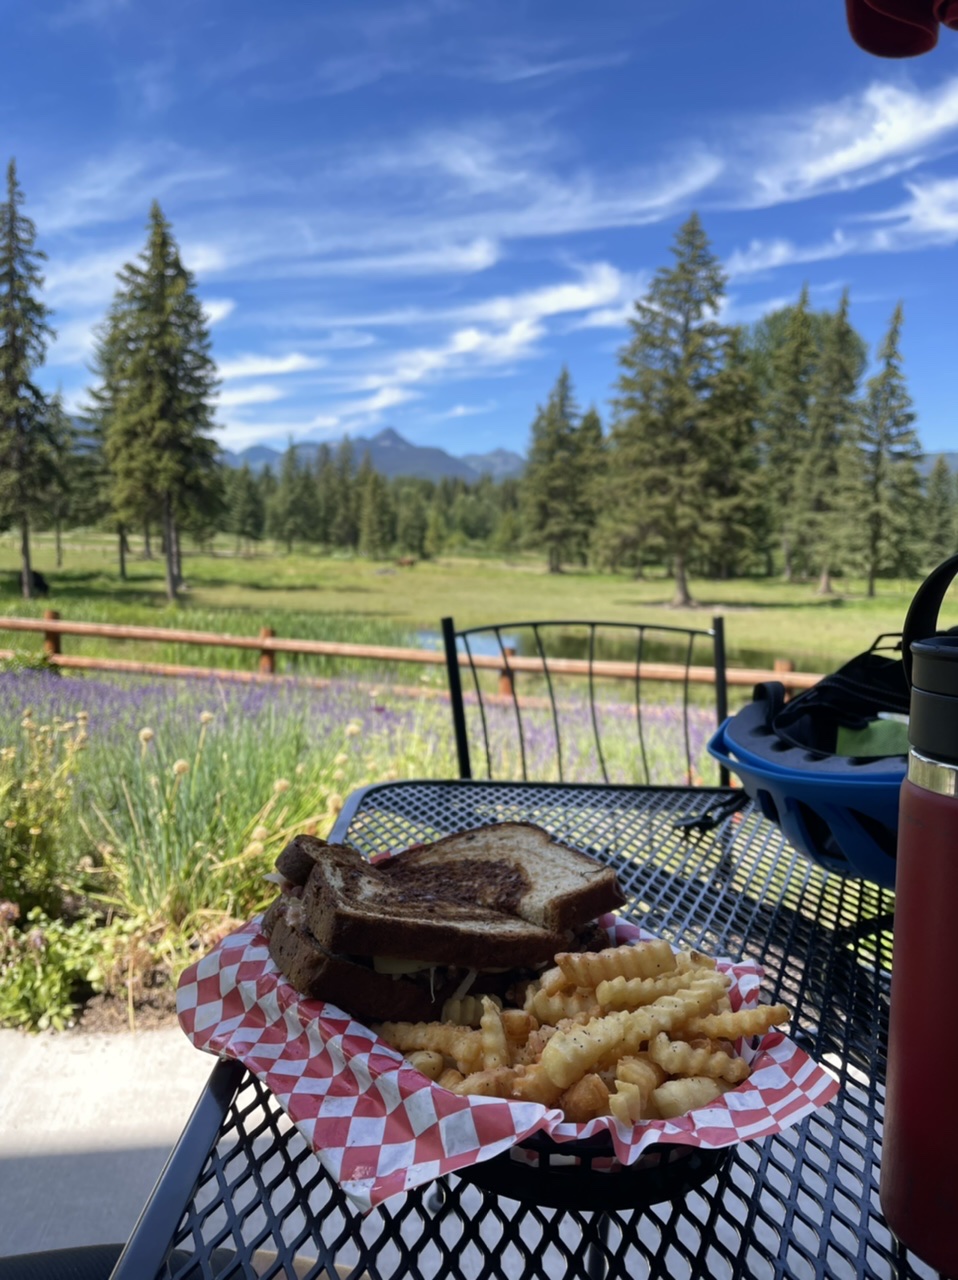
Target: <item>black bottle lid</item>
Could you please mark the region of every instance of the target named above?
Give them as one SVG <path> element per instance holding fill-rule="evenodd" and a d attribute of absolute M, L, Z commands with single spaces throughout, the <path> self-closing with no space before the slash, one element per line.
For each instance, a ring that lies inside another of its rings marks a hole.
<path fill-rule="evenodd" d="M 909 740 L 913 748 L 925 757 L 952 764 L 958 764 L 958 635 L 939 635 L 911 643 L 911 693 L 909 727 Z"/>

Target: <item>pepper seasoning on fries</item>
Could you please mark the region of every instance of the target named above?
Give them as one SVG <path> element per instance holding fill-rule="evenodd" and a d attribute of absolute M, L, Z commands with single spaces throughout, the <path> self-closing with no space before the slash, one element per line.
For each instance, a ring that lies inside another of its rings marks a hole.
<path fill-rule="evenodd" d="M 648 1119 L 669 1119 L 709 1103 L 749 1077 L 750 1067 L 733 1047 L 740 1038 L 763 1034 L 791 1017 L 787 1006 L 778 1005 L 731 1011 L 727 995 L 730 979 L 715 968 L 715 961 L 695 951 L 674 952 L 667 943 L 657 940 L 607 948 L 595 953 L 559 953 L 555 965 L 526 989 L 523 1009 L 503 1007 L 491 997 L 468 997 L 445 1006 L 442 1023 L 382 1023 L 377 1033 L 431 1080 L 457 1093 L 531 1101 L 562 1110 L 567 1120 L 578 1124 L 608 1114 L 627 1127 Z"/>

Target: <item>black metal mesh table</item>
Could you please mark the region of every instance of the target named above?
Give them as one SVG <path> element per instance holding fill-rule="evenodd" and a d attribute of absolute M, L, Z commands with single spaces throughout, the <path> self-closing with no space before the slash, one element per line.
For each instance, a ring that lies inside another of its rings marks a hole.
<path fill-rule="evenodd" d="M 841 1079 L 837 1100 L 778 1137 L 737 1147 L 725 1172 L 679 1199 L 640 1210 L 610 1213 L 560 1212 L 481 1192 L 454 1176 L 388 1202 L 365 1217 L 359 1216 L 264 1088 L 237 1063 L 219 1063 L 114 1273 L 116 1280 L 151 1276 L 290 1275 L 421 1280 L 573 1276 L 755 1278 L 928 1277 L 934 1273 L 897 1245 L 880 1215 L 878 1187 L 893 897 L 873 885 L 828 876 L 791 849 L 751 807 L 721 814 L 731 792 L 717 790 L 459 782 L 413 782 L 373 786 L 353 796 L 334 832 L 369 854 L 498 820 L 530 820 L 615 866 L 630 898 L 626 911 L 656 933 L 709 952 L 759 960 L 766 968 L 763 999 L 786 1002 L 793 1010 L 792 1037 Z"/>

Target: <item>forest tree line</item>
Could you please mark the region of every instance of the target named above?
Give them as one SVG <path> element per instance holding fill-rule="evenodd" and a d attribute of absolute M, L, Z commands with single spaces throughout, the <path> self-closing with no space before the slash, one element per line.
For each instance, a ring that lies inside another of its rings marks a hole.
<path fill-rule="evenodd" d="M 676 233 L 671 264 L 658 270 L 645 297 L 635 303 L 605 424 L 594 407 L 581 412 L 566 368 L 533 418 L 526 471 L 518 481 L 385 479 L 347 440 L 308 459 L 291 443 L 276 471 L 226 467 L 213 437 L 217 383 L 207 320 L 168 223 L 154 203 L 143 253 L 119 272 L 115 297 L 97 335 L 91 389 L 82 415 L 67 415 L 59 396 L 44 396 L 34 381 L 53 333 L 42 295 L 41 255 L 12 161 L 0 214 L 0 525 L 19 531 L 24 595 L 31 594 L 30 534 L 33 529 L 55 529 L 59 564 L 63 529 L 97 526 L 116 533 L 120 574 L 125 576 L 131 534 L 142 535 L 144 554 L 164 557 L 168 596 L 175 600 L 183 580 L 181 535 L 202 547 L 226 533 L 244 553 L 263 540 L 381 558 L 397 555 L 420 558 L 483 548 L 507 556 L 521 548 L 541 553 L 551 572 L 579 564 L 637 575 L 664 570 L 674 578 L 676 603 L 689 601 L 688 578 L 760 575 L 807 579 L 827 593 L 837 573 L 862 574 L 872 595 L 879 576 L 912 576 L 955 550 L 956 481 L 941 459 L 926 478 L 901 356 L 902 306 L 895 308 L 869 378 L 867 345 L 850 323 L 847 292 L 833 311 L 812 309 L 807 293 L 749 327 L 722 323 L 726 277 L 695 214 Z"/>

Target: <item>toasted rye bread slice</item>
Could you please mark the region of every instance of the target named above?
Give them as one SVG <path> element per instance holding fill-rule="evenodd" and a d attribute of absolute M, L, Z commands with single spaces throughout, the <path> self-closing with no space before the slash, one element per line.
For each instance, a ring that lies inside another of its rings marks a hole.
<path fill-rule="evenodd" d="M 356 859 L 355 850 L 329 845 L 311 873 L 302 897 L 307 926 L 320 945 L 334 954 L 391 957 L 481 969 L 529 967 L 550 961 L 567 944 L 569 936 L 540 928 L 514 915 L 477 904 L 480 885 L 474 883 L 467 895 L 462 877 L 458 885 L 463 894 L 448 894 L 444 878 L 434 871 L 404 879 L 392 877 L 385 870 Z"/>
<path fill-rule="evenodd" d="M 270 906 L 264 919 L 264 930 L 268 938 L 270 957 L 297 991 L 310 998 L 329 1000 L 358 1019 L 423 1021 L 438 1018 L 450 983 L 436 984 L 432 994 L 428 985 L 420 985 L 407 978 L 380 974 L 373 969 L 327 951 L 302 927 L 288 920 L 288 900 L 281 896 Z"/>
<path fill-rule="evenodd" d="M 362 853 L 343 845 L 331 846 L 326 841 L 316 837 L 305 835 L 300 835 L 293 838 L 276 860 L 275 868 L 286 880 L 295 885 L 305 886 L 315 863 L 322 859 L 327 849 L 332 848 L 349 851 L 357 861 L 365 863 Z"/>
<path fill-rule="evenodd" d="M 552 933 L 572 932 L 604 912 L 620 907 L 626 900 L 613 870 L 552 838 L 545 830 L 531 823 L 517 822 L 497 824 L 447 837 L 431 844 L 408 850 L 383 867 L 385 871 L 408 891 L 421 879 L 434 878 L 446 896 L 517 915 Z"/>

